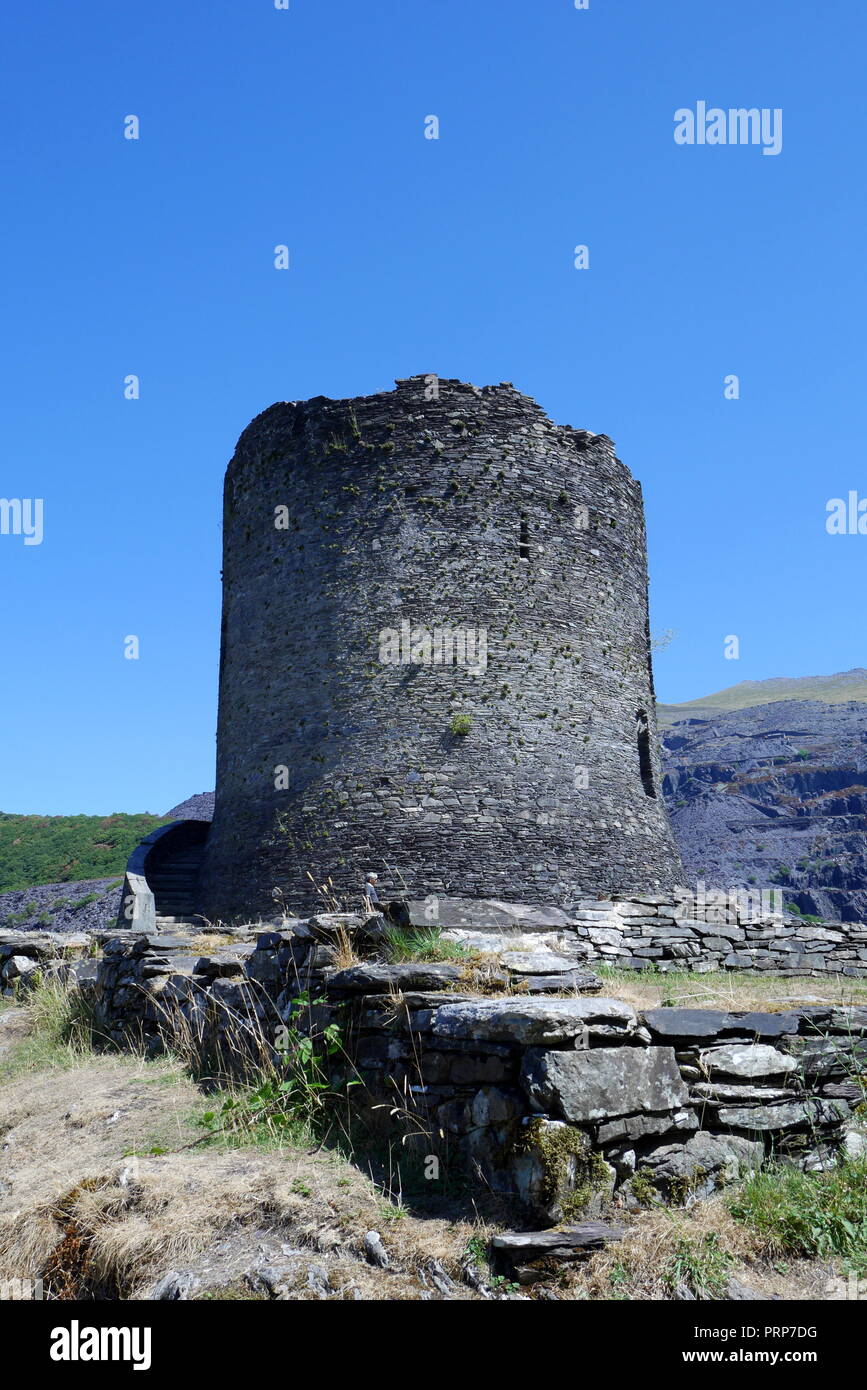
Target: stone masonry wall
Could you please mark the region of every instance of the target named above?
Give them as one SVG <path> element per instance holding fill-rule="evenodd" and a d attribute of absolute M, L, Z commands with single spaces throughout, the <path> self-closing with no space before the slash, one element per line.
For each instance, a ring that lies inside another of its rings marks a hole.
<path fill-rule="evenodd" d="M 396 391 L 352 400 L 275 404 L 245 429 L 226 475 L 224 501 L 224 584 L 215 813 L 203 871 L 202 909 L 211 918 L 270 909 L 275 886 L 296 911 L 309 897 L 309 878 L 357 892 L 364 870 L 389 871 L 413 896 L 434 893 L 567 904 L 594 888 L 607 892 L 666 891 L 682 876 L 661 793 L 648 636 L 646 550 L 641 491 L 606 436 L 553 424 L 535 403 L 508 384 L 482 388 L 442 379 L 435 400 L 421 377 L 398 382 Z M 426 661 L 423 635 L 440 629 L 485 632 L 486 646 L 468 649 L 466 663 Z M 408 665 L 380 661 L 380 635 L 404 630 L 413 638 Z M 454 716 L 470 716 L 469 732 L 451 732 Z"/>
<path fill-rule="evenodd" d="M 600 983 L 590 972 L 544 946 L 533 952 L 503 951 L 477 975 L 463 963 L 387 965 L 371 958 L 343 970 L 333 963 L 341 927 L 354 933 L 357 947 L 375 951 L 381 923 L 321 916 L 259 934 L 255 942 L 220 948 L 211 957 L 190 957 L 185 940 L 127 935 L 106 942 L 93 994 L 99 1024 L 118 1043 L 132 1036 L 157 1052 L 179 1027 L 195 1037 L 214 1064 L 238 1065 L 239 1050 L 279 1060 L 279 1032 L 289 1026 L 317 1038 L 330 1023 L 340 1028 L 346 1052 L 331 1063 L 335 1086 L 350 1077 L 365 1083 L 351 1092 L 359 1113 L 391 1115 L 395 1139 L 410 1131 L 420 1156 L 439 1155 L 468 1166 L 491 1189 L 522 1201 L 544 1223 L 600 1214 L 615 1190 L 629 1207 L 641 1205 L 653 1192 L 675 1202 L 706 1193 L 772 1157 L 810 1169 L 833 1165 L 841 1151 L 862 1152 L 863 1075 L 867 1058 L 867 1009 L 829 1004 L 774 1013 L 659 1008 L 640 1012 L 619 999 L 598 997 Z"/>
<path fill-rule="evenodd" d="M 740 903 L 725 895 L 709 893 L 700 901 L 650 895 L 626 900 L 583 900 L 567 911 L 505 903 L 431 898 L 411 904 L 413 921 L 434 923 L 456 939 L 482 949 L 505 934 L 522 931 L 528 940 L 544 940 L 551 948 L 582 961 L 600 960 L 619 968 L 638 970 L 707 972 L 716 970 L 753 971 L 788 977 L 832 974 L 855 978 L 867 975 L 867 923 L 809 922 L 799 917 L 755 910 L 755 904 Z"/>

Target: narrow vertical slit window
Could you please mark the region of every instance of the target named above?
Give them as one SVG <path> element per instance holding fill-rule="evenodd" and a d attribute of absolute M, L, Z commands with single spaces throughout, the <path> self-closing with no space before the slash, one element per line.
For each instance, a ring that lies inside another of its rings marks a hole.
<path fill-rule="evenodd" d="M 521 516 L 520 523 L 519 558 L 525 561 L 529 561 L 530 557 L 529 528 L 528 521 L 526 516 Z"/>
<path fill-rule="evenodd" d="M 643 787 L 646 795 L 655 798 L 657 794 L 654 783 L 651 751 L 649 723 L 646 711 L 638 710 L 636 717 L 638 753 L 639 757 L 639 766 Z"/>

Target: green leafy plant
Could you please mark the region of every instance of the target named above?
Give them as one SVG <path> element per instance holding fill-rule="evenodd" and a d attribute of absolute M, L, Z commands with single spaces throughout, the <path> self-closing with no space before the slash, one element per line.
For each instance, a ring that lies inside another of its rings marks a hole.
<path fill-rule="evenodd" d="M 664 1272 L 664 1284 L 673 1294 L 682 1283 L 696 1296 L 702 1298 L 719 1298 L 725 1290 L 734 1256 L 724 1249 L 716 1232 L 709 1232 L 700 1237 L 685 1234 L 676 1240 L 673 1251 L 667 1260 Z"/>
<path fill-rule="evenodd" d="M 450 721 L 449 728 L 450 733 L 454 736 L 465 736 L 469 733 L 472 726 L 472 719 L 471 715 L 464 713 L 458 713 L 453 715 Z"/>
<path fill-rule="evenodd" d="M 277 1061 L 270 1067 L 263 1068 L 255 1082 L 247 1088 L 234 1089 L 225 1096 L 218 1110 L 205 1111 L 199 1122 L 213 1136 L 240 1136 L 293 1141 L 314 1130 L 326 1119 L 328 1106 L 351 1087 L 361 1083 L 351 1078 L 338 1080 L 330 1063 L 344 1052 L 341 1026 L 333 1021 L 320 1030 L 311 1026 L 311 1009 L 326 1004 L 324 999 L 312 1000 L 306 992 L 294 1000 L 289 1020 L 280 1030 L 277 1042 Z"/>

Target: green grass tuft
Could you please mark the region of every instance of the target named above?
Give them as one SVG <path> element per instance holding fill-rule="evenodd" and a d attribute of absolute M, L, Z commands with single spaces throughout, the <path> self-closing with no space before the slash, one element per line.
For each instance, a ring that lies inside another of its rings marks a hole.
<path fill-rule="evenodd" d="M 804 1173 L 798 1170 L 779 1166 L 753 1174 L 729 1205 L 735 1219 L 757 1231 L 765 1240 L 771 1253 L 841 1258 L 849 1270 L 860 1275 L 867 1273 L 867 1159 L 858 1157 L 824 1173 Z"/>
<path fill-rule="evenodd" d="M 407 928 L 388 926 L 386 930 L 386 952 L 390 963 L 395 964 L 415 962 L 442 962 L 467 959 L 473 954 L 459 943 L 444 938 L 442 932 L 436 928 L 411 927 Z"/>
<path fill-rule="evenodd" d="M 94 1053 L 95 1034 L 92 1011 L 78 989 L 52 979 L 43 979 L 28 989 L 22 998 L 32 1021 L 30 1032 L 11 1049 L 9 1055 L 0 1060 L 0 1075 L 7 1078 L 22 1072 L 49 1069 L 68 1069 L 79 1065 Z"/>
<path fill-rule="evenodd" d="M 709 1232 L 699 1236 L 685 1234 L 677 1238 L 672 1253 L 667 1257 L 663 1275 L 665 1286 L 671 1294 L 675 1293 L 680 1285 L 684 1285 L 698 1298 L 719 1299 L 724 1293 L 734 1261 L 732 1256 L 722 1245 L 716 1232 Z"/>

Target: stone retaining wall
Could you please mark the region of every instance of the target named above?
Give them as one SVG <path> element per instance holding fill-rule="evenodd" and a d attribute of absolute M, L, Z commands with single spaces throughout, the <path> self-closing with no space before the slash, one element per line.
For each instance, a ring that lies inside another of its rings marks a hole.
<path fill-rule="evenodd" d="M 774 1155 L 813 1169 L 833 1164 L 841 1147 L 860 1152 L 861 1071 L 867 1070 L 867 1009 L 829 1004 L 777 1013 L 658 1008 L 640 1013 L 623 1001 L 595 996 L 601 984 L 585 969 L 548 949 L 506 952 L 478 963 L 384 965 L 372 958 L 343 970 L 334 966 L 337 919 L 317 917 L 195 959 L 182 938 L 120 936 L 106 943 L 93 995 L 103 1030 L 119 1042 L 133 1034 L 155 1052 L 174 1031 L 184 1030 L 213 1061 L 235 1067 L 240 1051 L 277 1058 L 286 1027 L 318 1038 L 330 1023 L 340 1028 L 346 1055 L 334 1061 L 332 1081 L 361 1080 L 351 1092 L 355 1109 L 387 1122 L 396 1140 L 414 1133 L 419 1156 L 467 1164 L 491 1189 L 517 1198 L 546 1223 L 600 1212 L 616 1188 L 628 1205 L 638 1205 L 655 1192 L 678 1202 L 705 1193 Z M 349 923 L 359 949 L 375 950 L 380 923 Z"/>
<path fill-rule="evenodd" d="M 89 957 L 97 938 L 94 934 L 83 932 L 74 933 L 3 931 L 0 935 L 0 996 L 14 998 L 47 975 L 62 979 L 95 980 L 97 972 L 96 961 Z"/>
<path fill-rule="evenodd" d="M 733 895 L 707 893 L 700 898 L 648 895 L 612 900 L 584 899 L 568 910 L 501 902 L 432 897 L 409 904 L 413 920 L 440 927 L 451 937 L 480 947 L 515 934 L 547 943 L 579 960 L 602 961 L 623 969 L 672 971 L 754 970 L 783 976 L 837 974 L 854 978 L 867 974 L 867 923 L 816 923 L 770 911 L 756 912 L 753 904 L 737 901 Z"/>
<path fill-rule="evenodd" d="M 705 906 L 704 921 L 684 914 L 683 905 L 670 899 L 647 897 L 628 902 L 581 904 L 575 914 L 574 929 L 579 939 L 588 941 L 594 955 L 637 969 L 656 968 L 707 971 L 715 969 L 757 970 L 784 976 L 831 973 L 853 976 L 867 975 L 867 923 L 812 923 L 770 914 L 762 916 L 726 907 Z"/>

